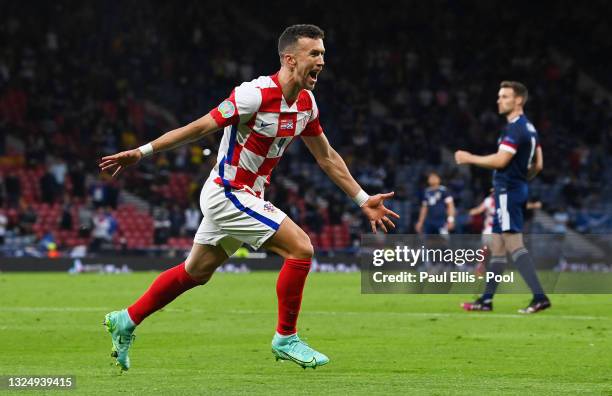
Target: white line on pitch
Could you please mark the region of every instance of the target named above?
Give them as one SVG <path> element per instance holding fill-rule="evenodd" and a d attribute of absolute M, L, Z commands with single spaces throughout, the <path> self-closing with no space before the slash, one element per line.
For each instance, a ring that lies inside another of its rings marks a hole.
<path fill-rule="evenodd" d="M 303 311 L 302 314 L 311 315 L 329 315 L 333 316 L 352 315 L 371 315 L 394 316 L 429 317 L 453 317 L 476 318 L 519 318 L 532 317 L 554 319 L 585 320 L 611 320 L 611 317 L 586 316 L 580 315 L 554 315 L 544 314 L 536 315 L 514 314 L 482 313 L 465 313 L 461 312 L 453 313 L 439 313 L 417 312 L 402 312 L 366 311 L 362 312 L 346 311 Z M 272 312 L 264 311 L 234 310 L 230 310 L 229 313 L 244 314 L 277 314 Z M 193 312 L 207 312 L 204 310 L 200 311 L 193 310 Z"/>
<path fill-rule="evenodd" d="M 455 313 L 411 312 L 360 311 L 362 312 L 350 311 L 311 311 L 305 310 L 301 314 L 310 315 L 328 315 L 332 316 L 353 315 L 369 315 L 392 316 L 419 317 L 435 317 L 486 318 L 490 319 L 499 318 L 518 318 L 533 317 L 543 319 L 593 320 L 612 320 L 612 317 L 602 316 L 564 315 L 555 315 L 546 313 L 537 315 L 509 314 L 497 313 L 469 313 L 459 312 Z M 0 307 L 0 312 L 98 312 L 105 313 L 110 310 L 108 307 Z M 277 313 L 271 311 L 240 310 L 229 310 L 225 313 L 235 314 L 274 315 Z M 219 311 L 202 309 L 193 309 L 165 308 L 164 311 L 173 312 L 212 313 Z"/>

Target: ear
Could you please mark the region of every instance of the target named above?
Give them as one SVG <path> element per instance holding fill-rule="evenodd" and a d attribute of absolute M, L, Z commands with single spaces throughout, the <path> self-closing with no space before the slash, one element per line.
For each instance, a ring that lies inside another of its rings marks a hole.
<path fill-rule="evenodd" d="M 286 61 L 289 66 L 294 67 L 295 67 L 296 63 L 296 61 L 295 57 L 291 54 L 287 54 L 286 57 L 287 55 Z"/>

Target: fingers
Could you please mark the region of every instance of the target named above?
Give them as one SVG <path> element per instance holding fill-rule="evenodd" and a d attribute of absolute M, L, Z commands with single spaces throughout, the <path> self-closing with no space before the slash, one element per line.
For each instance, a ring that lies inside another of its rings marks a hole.
<path fill-rule="evenodd" d="M 123 167 L 122 166 L 118 166 L 116 170 L 112 173 L 111 177 L 113 178 L 117 176 L 123 169 Z"/>
<path fill-rule="evenodd" d="M 395 224 L 386 216 L 385 215 L 382 219 L 389 227 L 394 228 L 395 228 Z"/>
<path fill-rule="evenodd" d="M 380 219 L 376 220 L 370 220 L 371 229 L 373 233 L 377 233 L 377 227 L 378 227 L 386 233 L 388 233 L 389 228 L 394 228 L 395 228 L 395 225 L 388 217 L 384 216 Z M 387 226 L 389 227 L 388 229 Z"/>
<path fill-rule="evenodd" d="M 104 171 L 108 170 L 117 166 L 119 166 L 118 164 L 112 161 L 107 161 L 99 164 L 100 169 L 103 171 Z"/>
<path fill-rule="evenodd" d="M 394 196 L 394 192 L 392 191 L 393 192 L 386 193 L 382 193 L 380 194 L 383 199 L 388 199 L 393 197 Z"/>
<path fill-rule="evenodd" d="M 386 210 L 386 214 L 389 215 L 390 215 L 396 218 L 397 219 L 401 218 L 400 217 L 398 214 L 391 210 L 387 208 L 385 208 Z"/>
<path fill-rule="evenodd" d="M 381 220 L 377 220 L 377 222 L 376 222 L 385 233 L 389 232 L 388 231 L 383 221 Z"/>
<path fill-rule="evenodd" d="M 114 160 L 118 158 L 119 154 L 113 154 L 115 155 L 106 156 L 101 158 L 102 163 L 103 162 L 106 161 L 110 161 Z"/>
<path fill-rule="evenodd" d="M 101 167 L 112 163 L 116 163 L 122 161 L 120 160 L 129 158 L 129 155 L 125 154 L 128 152 L 123 152 L 115 154 L 108 156 L 106 156 L 101 158 L 99 166 Z"/>

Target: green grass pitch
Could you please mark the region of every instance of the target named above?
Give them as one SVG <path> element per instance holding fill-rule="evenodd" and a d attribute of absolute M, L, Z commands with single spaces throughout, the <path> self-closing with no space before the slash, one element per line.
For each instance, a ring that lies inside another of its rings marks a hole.
<path fill-rule="evenodd" d="M 501 295 L 496 298 L 494 313 L 467 313 L 459 311 L 459 303 L 472 296 L 450 295 L 361 295 L 359 274 L 311 274 L 306 288 L 299 327 L 301 336 L 332 359 L 329 365 L 315 369 L 304 370 L 291 362 L 275 362 L 269 348 L 276 320 L 275 272 L 244 274 L 217 274 L 208 285 L 192 290 L 144 322 L 137 330 L 137 337 L 131 354 L 132 369 L 123 375 L 110 363 L 110 339 L 101 324 L 106 311 L 124 307 L 140 295 L 155 277 L 156 273 L 139 273 L 123 275 L 0 274 L 0 375 L 27 375 L 68 374 L 76 376 L 77 389 L 53 394 L 284 394 L 412 394 L 417 395 L 476 394 L 597 394 L 612 395 L 612 300 L 609 295 L 552 295 L 553 309 L 533 316 L 519 316 L 515 311 L 529 301 L 529 295 Z M 18 394 L 42 394 L 38 391 L 23 391 Z"/>

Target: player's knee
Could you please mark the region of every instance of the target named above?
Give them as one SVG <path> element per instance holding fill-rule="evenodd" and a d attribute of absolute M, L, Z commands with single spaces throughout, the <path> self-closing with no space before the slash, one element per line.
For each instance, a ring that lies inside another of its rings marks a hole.
<path fill-rule="evenodd" d="M 522 234 L 514 233 L 508 233 L 503 235 L 505 251 L 508 253 L 512 253 L 518 249 L 524 247 L 523 239 L 522 238 Z"/>
<path fill-rule="evenodd" d="M 216 266 L 211 265 L 203 260 L 190 260 L 186 263 L 185 268 L 186 272 L 197 282 L 201 284 L 204 284 L 210 280 L 216 269 Z"/>
<path fill-rule="evenodd" d="M 212 276 L 213 275 L 209 271 L 205 271 L 201 269 L 196 267 L 191 267 L 193 268 L 186 268 L 186 271 L 192 279 L 201 284 L 208 282 Z"/>
<path fill-rule="evenodd" d="M 300 236 L 297 239 L 295 245 L 290 254 L 292 258 L 305 259 L 312 258 L 314 254 L 314 249 L 310 239 L 306 233 L 302 232 Z"/>

